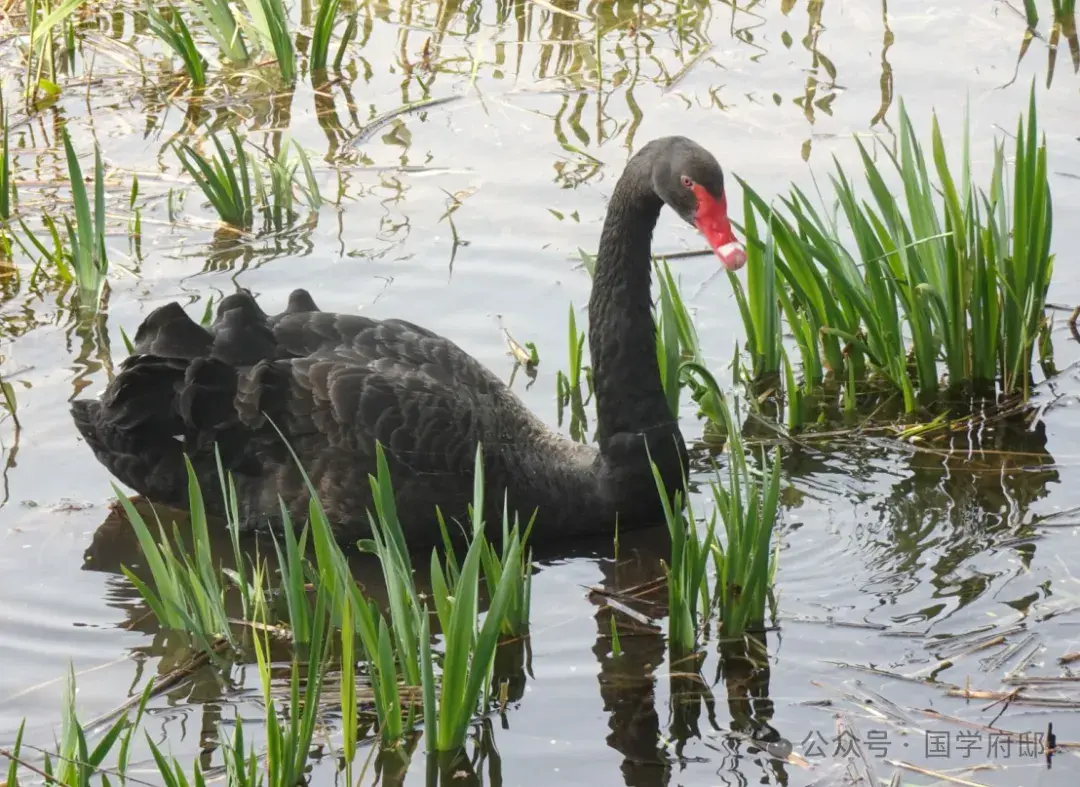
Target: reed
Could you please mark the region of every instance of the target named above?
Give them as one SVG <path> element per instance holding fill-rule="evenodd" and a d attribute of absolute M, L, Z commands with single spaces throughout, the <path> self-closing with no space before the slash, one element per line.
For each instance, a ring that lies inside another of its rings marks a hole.
<path fill-rule="evenodd" d="M 1033 86 L 1026 115 L 1020 115 L 1008 173 L 1005 143 L 996 143 L 989 187 L 977 188 L 971 176 L 970 132 L 966 123 L 959 167 L 950 165 L 936 116 L 931 127 L 929 156 L 925 151 L 901 102 L 897 151 L 885 150 L 883 167 L 857 139 L 869 200 L 863 199 L 839 162 L 829 180 L 853 247 L 845 245 L 840 225 L 796 187 L 774 209 L 746 185 L 746 230 L 752 255 L 761 254 L 762 270 L 768 270 L 770 250 L 774 250 L 775 276 L 748 281 L 748 294 L 738 296 L 756 372 L 780 368 L 771 338 L 779 335 L 770 304 L 778 301 L 799 347 L 805 377 L 816 382 L 825 370 L 847 383 L 878 380 L 902 396 L 908 412 L 941 390 L 941 358 L 949 387 L 982 390 L 996 385 L 1003 394 L 1029 393 L 1034 350 L 1049 329 L 1043 308 L 1054 265 L 1050 247 L 1053 222 L 1045 140 L 1040 140 Z M 899 196 L 889 190 L 887 174 L 900 184 Z M 760 237 L 758 219 L 769 228 L 765 238 Z"/>
<path fill-rule="evenodd" d="M 759 233 L 751 192 L 744 191 L 745 234 L 752 240 L 746 245 L 747 256 L 746 275 L 747 281 L 745 289 L 739 276 L 729 271 L 728 276 L 746 331 L 746 349 L 751 358 L 753 374 L 757 377 L 775 375 L 780 369 L 781 337 L 779 313 L 780 296 L 777 291 L 776 260 L 776 248 L 773 241 L 771 221 L 767 219 L 768 227 L 763 244 L 756 243 Z M 792 318 L 798 321 L 797 315 L 793 314 Z"/>
<path fill-rule="evenodd" d="M 340 0 L 319 0 L 318 8 L 314 26 L 309 57 L 312 70 L 319 71 L 327 69 L 330 42 L 340 6 Z"/>
<path fill-rule="evenodd" d="M 101 787 L 109 787 L 109 779 L 101 771 L 107 757 L 116 750 L 116 770 L 122 774 L 127 770 L 132 736 L 140 724 L 153 687 L 152 680 L 143 690 L 132 721 L 124 712 L 102 733 L 93 749 L 89 745 L 87 733 L 77 715 L 75 705 L 76 684 L 73 666 L 69 666 L 64 688 L 61 716 L 61 730 L 54 757 L 46 752 L 42 769 L 46 775 L 47 783 L 63 785 L 67 787 L 92 787 L 96 775 Z M 13 759 L 9 776 L 14 777 L 15 763 Z M 19 783 L 9 777 L 8 786 Z"/>
<path fill-rule="evenodd" d="M 270 783 L 280 787 L 297 783 L 311 738 L 312 720 L 306 714 L 316 706 L 322 678 L 316 667 L 325 657 L 331 624 L 340 627 L 345 677 L 351 682 L 355 675 L 353 648 L 358 637 L 369 665 L 380 738 L 384 746 L 394 748 L 414 725 L 415 687 L 421 691 L 428 746 L 440 752 L 460 749 L 476 712 L 486 710 L 494 654 L 503 635 L 517 637 L 526 635 L 531 604 L 531 563 L 523 548 L 533 522 L 523 532 L 503 504 L 501 552 L 494 549 L 485 535 L 483 452 L 477 449 L 469 547 L 459 568 L 451 547 L 443 560 L 434 550 L 431 559 L 434 604 L 444 643 L 441 659 L 433 650 L 429 611 L 417 591 L 411 559 L 397 513 L 388 463 L 381 446 L 376 446 L 377 472 L 370 480 L 374 510 L 369 512 L 372 536 L 358 545 L 379 557 L 389 601 L 389 622 L 377 605 L 362 595 L 312 486 L 308 524 L 296 538 L 289 512 L 282 506 L 281 537 L 274 536 L 281 576 L 279 595 L 283 597 L 295 648 L 304 647 L 310 655 L 304 698 L 293 675 L 288 724 L 277 728 L 270 695 L 264 564 L 256 559 L 254 573 L 248 576 L 241 553 L 235 487 L 217 463 L 238 570 L 224 574 L 241 589 L 246 619 L 257 622 L 254 644 L 266 698 L 270 757 L 285 752 L 291 758 L 280 763 L 280 776 L 271 768 Z M 172 545 L 159 521 L 157 541 L 136 507 L 116 490 L 145 555 L 153 588 L 124 567 L 124 571 L 164 627 L 190 631 L 204 648 L 211 650 L 210 636 L 223 637 L 234 643 L 220 571 L 212 559 L 205 507 L 198 480 L 189 461 L 188 468 L 192 553 L 188 552 L 175 525 Z M 347 724 L 347 740 L 355 741 L 355 687 L 342 687 L 342 705 L 353 713 Z M 483 576 L 492 600 L 481 624 L 479 610 L 479 584 Z M 314 581 L 317 597 L 312 610 L 305 579 Z M 314 551 L 314 564 L 306 561 L 308 534 Z"/>
<path fill-rule="evenodd" d="M 522 537 L 516 519 L 511 526 L 508 512 L 503 509 L 503 549 L 498 556 L 486 538 L 483 520 L 484 479 L 482 449 L 477 450 L 470 544 L 459 568 L 451 546 L 442 560 L 434 549 L 431 557 L 432 595 L 444 642 L 442 659 L 433 652 L 429 611 L 416 589 L 411 558 L 397 514 L 389 468 L 381 444 L 376 447 L 377 473 L 370 479 L 374 510 L 368 513 L 373 537 L 359 541 L 359 547 L 378 556 L 389 601 L 389 624 L 379 609 L 360 594 L 319 502 L 313 497 L 310 519 L 320 585 L 335 588 L 332 595 L 342 629 L 352 625 L 369 660 L 377 720 L 383 745 L 394 746 L 413 727 L 414 705 L 409 687 L 420 687 L 428 748 L 443 752 L 460 748 L 474 713 L 485 704 L 492 660 L 502 632 L 518 636 L 527 630 L 531 595 L 531 571 L 522 546 L 532 523 Z M 482 625 L 478 624 L 478 587 L 482 572 L 492 599 Z M 441 669 L 437 680 L 434 666 L 441 661 Z"/>
<path fill-rule="evenodd" d="M 265 769 L 265 787 L 293 787 L 304 782 L 319 712 L 321 697 L 330 660 L 330 646 L 333 640 L 329 633 L 331 588 L 321 588 L 317 591 L 310 636 L 305 649 L 308 655 L 307 663 L 302 663 L 298 652 L 294 649 L 290 672 L 288 703 L 284 719 L 280 718 L 272 692 L 269 632 L 264 627 L 253 638 L 265 709 L 266 764 Z M 301 671 L 305 675 L 301 689 Z"/>
<path fill-rule="evenodd" d="M 780 449 L 775 450 L 771 469 L 761 474 L 750 471 L 738 424 L 714 376 L 701 364 L 686 360 L 681 373 L 692 388 L 701 408 L 726 436 L 728 457 L 727 483 L 709 482 L 713 506 L 711 517 L 699 523 L 690 499 L 677 492 L 670 500 L 654 465 L 653 471 L 671 541 L 671 557 L 665 568 L 668 584 L 668 644 L 673 661 L 694 652 L 714 610 L 719 614 L 722 635 L 740 636 L 747 628 L 761 625 L 766 600 L 772 598 L 777 552 L 771 548 L 774 527 L 778 514 Z M 723 524 L 723 541 L 718 532 L 717 515 Z"/>
<path fill-rule="evenodd" d="M 231 740 L 224 734 L 220 734 L 226 773 L 226 782 L 231 787 L 259 787 L 262 780 L 259 759 L 253 750 L 249 752 L 245 746 L 244 737 L 244 728 L 242 718 L 237 716 Z"/>
<path fill-rule="evenodd" d="M 234 64 L 244 64 L 250 59 L 242 30 L 233 12 L 228 0 L 199 0 L 192 5 L 192 10 L 207 31 L 211 34 L 224 56 Z"/>
<path fill-rule="evenodd" d="M 254 210 L 252 183 L 252 171 L 257 165 L 251 162 L 236 131 L 230 128 L 229 133 L 233 142 L 234 156 L 231 160 L 224 146 L 216 133 L 210 136 L 217 153 L 209 161 L 187 143 L 181 142 L 177 144 L 176 151 L 182 166 L 195 181 L 210 202 L 222 221 L 241 229 L 250 229 L 253 220 Z"/>
<path fill-rule="evenodd" d="M 265 751 L 261 757 L 245 745 L 243 722 L 238 716 L 230 738 L 222 724 L 217 728 L 223 747 L 226 780 L 230 787 L 294 787 L 304 781 L 320 710 L 320 700 L 330 662 L 328 627 L 316 624 L 306 663 L 295 654 L 291 663 L 288 699 L 284 714 L 279 714 L 276 700 L 271 692 L 271 664 L 268 657 L 268 631 L 255 639 L 256 658 L 265 708 Z M 149 700 L 157 688 L 154 679 L 147 682 L 141 693 L 132 718 L 126 710 L 109 726 L 96 732 L 96 743 L 91 747 L 90 735 L 77 716 L 74 699 L 76 691 L 74 672 L 70 667 L 64 686 L 60 733 L 54 751 L 44 753 L 40 772 L 48 783 L 70 787 L 109 787 L 115 778 L 121 785 L 128 782 L 133 735 L 139 730 Z M 156 776 L 165 787 L 203 787 L 209 781 L 198 758 L 189 777 L 175 758 L 163 752 L 153 738 L 145 737 L 157 771 Z M 17 786 L 25 722 L 10 749 L 6 785 Z M 315 621 L 328 621 L 327 595 L 321 593 L 316 600 Z"/>
<path fill-rule="evenodd" d="M 1050 251 L 1053 222 L 1053 210 L 1049 179 L 1045 136 L 1039 137 L 1034 86 L 1032 84 L 1026 129 L 1023 116 L 1018 121 L 1013 157 L 1013 188 L 1010 196 L 1005 185 L 1005 155 L 1003 142 L 996 147 L 993 179 L 988 198 L 983 197 L 989 214 L 987 231 L 982 232 L 983 252 L 988 259 L 995 260 L 998 273 L 998 296 L 1002 302 L 999 335 L 1002 345 L 1002 362 L 1001 375 L 1006 393 L 1021 390 L 1026 398 L 1030 392 L 1030 373 L 1035 346 L 1040 337 L 1049 333 L 1049 325 L 1045 315 L 1045 301 L 1053 271 L 1054 256 Z M 984 275 L 989 279 L 989 269 Z"/>
<path fill-rule="evenodd" d="M 778 515 L 780 479 L 780 448 L 775 449 L 770 468 L 762 451 L 761 461 L 765 472 L 753 473 L 748 465 L 737 418 L 733 418 L 725 399 L 721 399 L 727 428 L 729 460 L 726 485 L 714 481 L 710 484 L 714 506 L 710 530 L 718 513 L 723 524 L 725 539 L 711 551 L 715 576 L 715 597 L 720 619 L 720 634 L 726 637 L 741 636 L 750 628 L 760 628 L 764 622 L 767 602 L 773 595 L 779 545 L 773 546 L 773 533 Z"/>
<path fill-rule="evenodd" d="M 438 680 L 435 673 L 436 656 L 431 647 L 431 629 L 428 609 L 415 589 L 412 564 L 397 515 L 390 475 L 381 446 L 377 446 L 377 475 L 371 479 L 375 510 L 371 518 L 373 539 L 360 542 L 361 547 L 379 556 L 389 597 L 392 628 L 380 624 L 377 643 L 372 625 L 364 620 L 359 632 L 369 653 L 379 652 L 383 661 L 390 664 L 391 633 L 402 675 L 408 684 L 421 687 L 426 741 L 429 749 L 442 752 L 460 750 L 476 710 L 486 705 L 491 664 L 502 633 L 520 637 L 527 629 L 531 595 L 531 571 L 523 547 L 532 522 L 522 537 L 517 520 L 511 525 L 508 510 L 503 511 L 501 556 L 496 553 L 486 538 L 483 514 L 484 490 L 483 451 L 478 447 L 474 468 L 474 500 L 472 505 L 470 543 L 464 559 L 458 566 L 443 518 L 438 514 L 448 548 L 442 560 L 434 549 L 430 561 L 433 601 L 444 643 Z M 483 573 L 492 600 L 482 624 L 478 624 L 479 581 Z M 400 717 L 400 697 L 386 685 L 388 715 L 396 710 Z"/>
<path fill-rule="evenodd" d="M 190 462 L 187 462 L 190 522 L 192 549 L 190 553 L 174 522 L 172 542 L 158 519 L 156 540 L 141 513 L 117 487 L 113 487 L 134 531 L 151 575 L 152 588 L 125 566 L 122 570 L 138 591 L 163 627 L 190 632 L 204 649 L 213 652 L 212 639 L 221 636 L 236 645 L 225 601 L 226 591 L 222 576 L 228 576 L 240 589 L 246 618 L 265 617 L 265 602 L 262 590 L 265 584 L 265 567 L 258 559 L 252 576 L 243 571 L 238 537 L 234 535 L 234 550 L 237 554 L 239 570 L 224 574 L 212 558 L 207 518 L 202 492 Z M 237 518 L 230 517 L 230 531 L 238 531 Z M 235 490 L 228 507 L 235 512 Z"/>
<path fill-rule="evenodd" d="M 421 651 L 425 736 L 429 750 L 446 753 L 463 748 L 468 728 L 478 708 L 484 713 L 490 697 L 490 673 L 501 630 L 515 627 L 504 622 L 515 601 L 528 598 L 528 570 L 516 568 L 523 565 L 523 542 L 517 522 L 509 528 L 506 507 L 503 513 L 504 540 L 502 558 L 498 563 L 498 578 L 492 572 L 487 575 L 488 586 L 493 589 L 488 610 L 481 625 L 479 621 L 479 583 L 485 552 L 492 556 L 487 544 L 483 514 L 484 493 L 482 448 L 478 446 L 475 462 L 471 541 L 460 567 L 447 556 L 447 563 L 454 567 L 448 572 L 434 550 L 431 559 L 432 595 L 444 642 L 441 676 L 437 690 L 430 647 Z M 424 614 L 422 632 L 427 633 L 428 617 Z M 527 626 L 527 619 L 516 624 Z"/>
<path fill-rule="evenodd" d="M 20 724 L 15 740 L 8 751 L 10 751 L 9 761 L 5 783 L 9 787 L 16 787 L 20 782 L 18 781 L 19 763 L 22 750 L 22 742 L 25 730 L 25 718 Z"/>
<path fill-rule="evenodd" d="M 264 178 L 260 167 L 253 162 L 251 167 L 254 181 L 256 202 L 260 204 L 267 229 L 279 232 L 296 219 L 294 187 L 299 188 L 312 211 L 317 211 L 322 203 L 316 179 L 307 152 L 286 134 L 281 142 L 280 153 L 267 152 L 265 157 L 268 179 Z M 297 172 L 302 166 L 306 179 L 303 185 L 298 183 Z M 291 155 L 294 148 L 297 154 L 295 160 Z"/>
<path fill-rule="evenodd" d="M 342 616 L 340 624 L 340 651 L 341 669 L 339 699 L 341 708 L 343 745 L 342 757 L 345 761 L 346 783 L 354 784 L 352 776 L 352 764 L 354 760 L 358 743 L 357 697 L 356 686 L 356 633 L 352 623 L 351 605 L 345 604 L 342 608 Z"/>
<path fill-rule="evenodd" d="M 75 213 L 75 224 L 65 215 L 64 220 L 70 247 L 71 266 L 78 291 L 80 307 L 96 312 L 100 302 L 108 269 L 108 263 L 104 240 L 105 234 L 105 213 L 104 178 L 100 149 L 95 143 L 94 158 L 94 200 L 91 208 L 82 171 L 65 125 L 61 132 L 65 151 Z"/>
<path fill-rule="evenodd" d="M 681 388 L 681 365 L 685 351 L 695 358 L 700 356 L 697 339 L 690 316 L 667 262 L 653 263 L 659 283 L 659 297 L 654 312 L 654 320 L 657 330 L 657 357 L 661 380 L 672 415 L 678 416 Z"/>
<path fill-rule="evenodd" d="M 8 107 L 0 90 L 0 111 L 2 115 L 0 121 L 3 125 L 2 134 L 0 141 L 0 220 L 7 221 L 12 217 L 12 209 L 14 202 L 14 196 L 9 145 L 9 122 Z"/>
<path fill-rule="evenodd" d="M 698 645 L 698 640 L 711 611 L 711 592 L 706 574 L 709 564 L 709 554 L 716 546 L 714 521 L 709 523 L 704 534 L 699 532 L 690 500 L 679 490 L 669 499 L 659 471 L 653 463 L 652 468 L 657 491 L 660 496 L 671 542 L 671 558 L 664 566 L 668 590 L 668 645 L 673 663 L 694 652 Z"/>
<path fill-rule="evenodd" d="M 412 705 L 407 687 L 401 678 L 408 664 L 418 665 L 411 672 L 419 676 L 419 656 L 416 651 L 395 653 L 390 628 L 383 613 L 374 603 L 363 597 L 353 577 L 346 558 L 335 538 L 322 506 L 314 499 L 308 512 L 315 558 L 314 572 L 320 586 L 331 590 L 331 613 L 340 629 L 342 638 L 351 638 L 352 643 L 359 637 L 368 665 L 368 676 L 372 685 L 379 739 L 384 747 L 393 748 L 400 742 L 413 723 Z M 405 621 L 412 631 L 419 630 L 419 616 L 414 620 Z M 346 720 L 347 727 L 355 736 L 355 717 Z M 355 687 L 347 690 L 355 702 Z M 408 718 L 403 718 L 405 707 L 409 709 Z M 418 680 L 410 685 L 418 685 Z"/>
<path fill-rule="evenodd" d="M 36 101 L 39 91 L 44 91 L 46 95 L 57 96 L 61 90 L 57 83 L 56 52 L 57 46 L 55 35 L 56 27 L 64 29 L 67 50 L 72 51 L 74 46 L 71 16 L 86 0 L 65 0 L 54 6 L 50 3 L 39 0 L 28 0 L 26 4 L 27 32 L 30 46 L 24 74 L 25 96 L 28 106 Z"/>
<path fill-rule="evenodd" d="M 296 190 L 300 192 L 310 211 L 318 211 L 322 204 L 322 198 L 308 153 L 286 134 L 280 143 L 280 152 L 262 151 L 262 161 L 247 154 L 243 140 L 230 128 L 233 145 L 232 158 L 216 133 L 209 135 L 217 154 L 208 159 L 186 143 L 178 143 L 176 150 L 182 166 L 199 186 L 222 221 L 240 229 L 251 229 L 257 212 L 264 218 L 264 231 L 281 231 L 296 219 Z M 301 168 L 304 174 L 302 179 L 297 176 Z"/>
<path fill-rule="evenodd" d="M 523 545 L 527 542 L 535 520 L 535 512 L 521 534 L 518 514 L 511 517 L 504 499 L 501 534 L 501 551 L 497 552 L 485 535 L 481 540 L 481 563 L 485 584 L 489 597 L 494 597 L 505 573 L 513 574 L 510 589 L 510 597 L 500 621 L 499 631 L 501 636 L 517 638 L 527 636 L 531 609 L 532 550 L 525 552 Z M 511 562 L 511 552 L 517 546 L 521 558 L 515 562 Z"/>
<path fill-rule="evenodd" d="M 179 11 L 174 6 L 169 6 L 169 18 L 165 17 L 152 3 L 148 3 L 146 9 L 150 30 L 181 58 L 188 76 L 194 88 L 203 88 L 206 84 L 206 62 L 198 50 L 187 25 Z"/>
<path fill-rule="evenodd" d="M 585 332 L 578 330 L 574 306 L 570 304 L 568 312 L 568 347 L 569 367 L 567 372 L 558 371 L 556 377 L 557 401 L 557 415 L 559 423 L 562 423 L 565 410 L 569 407 L 570 415 L 569 430 L 571 438 L 579 442 L 585 442 L 587 438 L 586 431 L 588 427 L 585 406 L 592 396 L 592 377 L 591 368 L 584 365 Z M 587 396 L 582 390 L 582 381 L 587 383 L 588 391 Z"/>
<path fill-rule="evenodd" d="M 242 0 L 249 13 L 252 27 L 256 32 L 263 46 L 275 56 L 282 81 L 291 85 L 296 79 L 296 59 L 294 43 L 289 29 L 288 16 L 282 0 Z"/>
<path fill-rule="evenodd" d="M 294 644 L 304 644 L 310 641 L 312 630 L 312 614 L 306 586 L 308 564 L 306 560 L 308 528 L 304 527 L 298 539 L 292 520 L 287 510 L 282 506 L 282 519 L 281 536 L 272 534 L 279 568 L 280 582 L 278 593 L 283 598 L 286 612 L 284 619 L 288 621 Z"/>

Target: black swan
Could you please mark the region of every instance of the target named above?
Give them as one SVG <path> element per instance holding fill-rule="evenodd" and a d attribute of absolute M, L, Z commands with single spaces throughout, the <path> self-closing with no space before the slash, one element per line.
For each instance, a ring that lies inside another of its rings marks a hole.
<path fill-rule="evenodd" d="M 472 496 L 476 443 L 483 443 L 487 521 L 501 518 L 504 496 L 525 521 L 537 511 L 533 538 L 582 536 L 662 522 L 659 498 L 648 462 L 646 444 L 670 491 L 681 487 L 687 461 L 685 443 L 665 398 L 658 368 L 650 297 L 652 232 L 664 203 L 701 232 L 726 268 L 739 269 L 747 258 L 728 220 L 722 169 L 711 154 L 687 138 L 667 137 L 648 143 L 629 161 L 610 198 L 597 255 L 589 308 L 589 345 L 594 372 L 598 448 L 577 444 L 549 430 L 498 377 L 451 341 L 407 321 L 321 312 L 305 290 L 294 290 L 284 313 L 268 317 L 245 290 L 223 298 L 209 331 L 196 324 L 175 301 L 152 312 L 138 329 L 132 354 L 98 400 L 75 400 L 71 409 L 75 423 L 100 462 L 118 479 L 152 501 L 186 508 L 188 483 L 183 455 L 190 457 L 211 514 L 224 515 L 214 449 L 217 444 L 225 468 L 234 474 L 242 524 L 246 529 L 280 526 L 280 496 L 295 522 L 306 521 L 308 496 L 302 477 L 275 427 L 282 430 L 309 475 L 341 542 L 367 536 L 376 440 L 384 447 L 394 483 L 398 514 L 411 549 L 440 542 L 434 507 L 463 523 Z"/>

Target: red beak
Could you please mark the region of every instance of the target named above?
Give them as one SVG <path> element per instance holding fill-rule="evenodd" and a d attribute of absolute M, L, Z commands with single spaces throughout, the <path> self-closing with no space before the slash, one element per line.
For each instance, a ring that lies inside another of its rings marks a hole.
<path fill-rule="evenodd" d="M 706 239 L 726 269 L 733 271 L 737 270 L 745 264 L 747 259 L 744 246 L 734 235 L 727 213 L 726 193 L 717 200 L 702 185 L 694 184 L 692 188 L 697 199 L 697 209 L 695 217 L 695 225 Z"/>

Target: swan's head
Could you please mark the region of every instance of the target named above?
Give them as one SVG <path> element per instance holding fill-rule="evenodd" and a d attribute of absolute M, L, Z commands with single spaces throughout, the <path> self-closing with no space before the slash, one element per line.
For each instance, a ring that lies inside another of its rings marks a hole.
<path fill-rule="evenodd" d="M 726 269 L 733 271 L 743 267 L 747 258 L 744 246 L 734 235 L 728 215 L 723 171 L 712 154 L 692 141 L 682 137 L 671 137 L 654 158 L 652 175 L 653 187 L 658 196 L 687 222 L 699 230 Z"/>

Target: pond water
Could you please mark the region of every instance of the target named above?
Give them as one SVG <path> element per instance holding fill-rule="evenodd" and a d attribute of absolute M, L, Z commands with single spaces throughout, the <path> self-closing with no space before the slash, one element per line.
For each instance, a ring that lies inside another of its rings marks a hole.
<path fill-rule="evenodd" d="M 195 314 L 239 284 L 254 291 L 268 310 L 281 308 L 291 288 L 306 286 L 323 309 L 406 318 L 448 335 L 505 378 L 513 368 L 503 330 L 540 348 L 535 382 L 518 375 L 513 386 L 531 408 L 556 425 L 555 372 L 567 365 L 565 316 L 573 303 L 583 324 L 589 284 L 576 250 L 595 248 L 607 197 L 628 156 L 648 140 L 666 134 L 690 135 L 764 196 L 824 181 L 833 156 L 858 170 L 853 134 L 891 136 L 901 96 L 921 133 L 935 110 L 956 156 L 968 100 L 977 178 L 988 181 L 993 138 L 1013 130 L 1034 78 L 1051 160 L 1057 263 L 1050 301 L 1080 304 L 1080 276 L 1071 252 L 1080 236 L 1080 85 L 1064 37 L 1047 87 L 1050 8 L 1019 65 L 1025 25 L 1020 5 L 980 0 L 882 2 L 650 3 L 577 4 L 473 3 L 380 0 L 360 7 L 360 29 L 340 77 L 314 87 L 306 75 L 291 94 L 253 77 L 215 85 L 198 106 L 171 80 L 169 60 L 130 10 L 108 3 L 83 9 L 79 52 L 55 102 L 27 116 L 13 100 L 11 143 L 22 204 L 52 206 L 65 198 L 53 183 L 66 175 L 57 122 L 65 119 L 81 154 L 100 144 L 110 179 L 110 210 L 123 220 L 132 173 L 139 175 L 143 239 L 137 251 L 119 219 L 107 240 L 113 265 L 107 314 L 93 327 L 75 327 L 67 292 L 29 274 L 3 281 L 2 373 L 17 394 L 19 423 L 0 422 L 5 466 L 0 527 L 0 749 L 26 718 L 26 741 L 49 748 L 57 734 L 64 675 L 74 665 L 81 719 L 94 719 L 139 692 L 149 676 L 169 672 L 178 657 L 119 568 L 137 559 L 125 524 L 110 516 L 111 478 L 81 442 L 67 413 L 70 398 L 101 390 L 133 329 L 151 309 L 178 298 Z M 777 630 L 766 633 L 767 669 L 746 670 L 739 654 L 710 652 L 702 671 L 711 680 L 691 702 L 682 672 L 666 662 L 662 608 L 647 596 L 638 608 L 656 627 L 621 617 L 623 655 L 611 656 L 609 608 L 587 588 L 630 589 L 660 577 L 667 544 L 659 531 L 623 535 L 616 560 L 610 540 L 545 548 L 534 583 L 530 669 L 512 703 L 480 729 L 485 757 L 475 777 L 489 784 L 701 785 L 887 783 L 901 761 L 984 785 L 1075 785 L 1078 749 L 1064 748 L 1052 760 L 1002 744 L 987 727 L 1043 735 L 1051 722 L 1059 742 L 1080 741 L 1080 720 L 1068 682 L 1032 693 L 1055 701 L 1002 704 L 947 696 L 950 686 L 1008 692 L 1007 674 L 1068 675 L 1056 659 L 1080 648 L 1079 542 L 1080 442 L 1078 348 L 1060 314 L 1053 335 L 1060 373 L 1036 394 L 1047 406 L 1037 426 L 969 452 L 903 449 L 894 442 L 845 441 L 788 452 Z M 252 239 L 223 233 L 168 146 L 195 122 L 243 129 L 256 144 L 276 145 L 285 129 L 311 153 L 328 206 L 288 231 Z M 203 674 L 151 702 L 147 731 L 185 762 L 221 763 L 210 744 L 218 720 L 260 718 L 255 671 L 236 666 L 226 688 Z M 708 257 L 673 262 L 712 368 L 723 376 L 743 329 L 726 279 Z M 665 214 L 653 238 L 657 252 L 700 248 L 692 231 Z M 746 741 L 770 729 L 803 758 L 784 763 Z M 22 55 L 5 43 L 0 68 L 9 97 L 22 90 Z M 683 432 L 697 438 L 702 430 L 687 400 Z M 314 783 L 334 780 L 334 761 L 315 765 Z M 424 759 L 417 756 L 405 782 L 424 781 Z M 602 82 L 595 81 L 597 25 L 601 25 Z M 452 100 L 393 115 L 402 106 L 443 97 Z M 1005 636 L 1001 644 L 973 651 L 982 635 Z M 864 743 L 865 760 L 851 756 L 850 731 Z M 937 777 L 906 772 L 903 783 L 931 784 Z M 738 183 L 729 177 L 730 203 L 741 205 Z"/>

